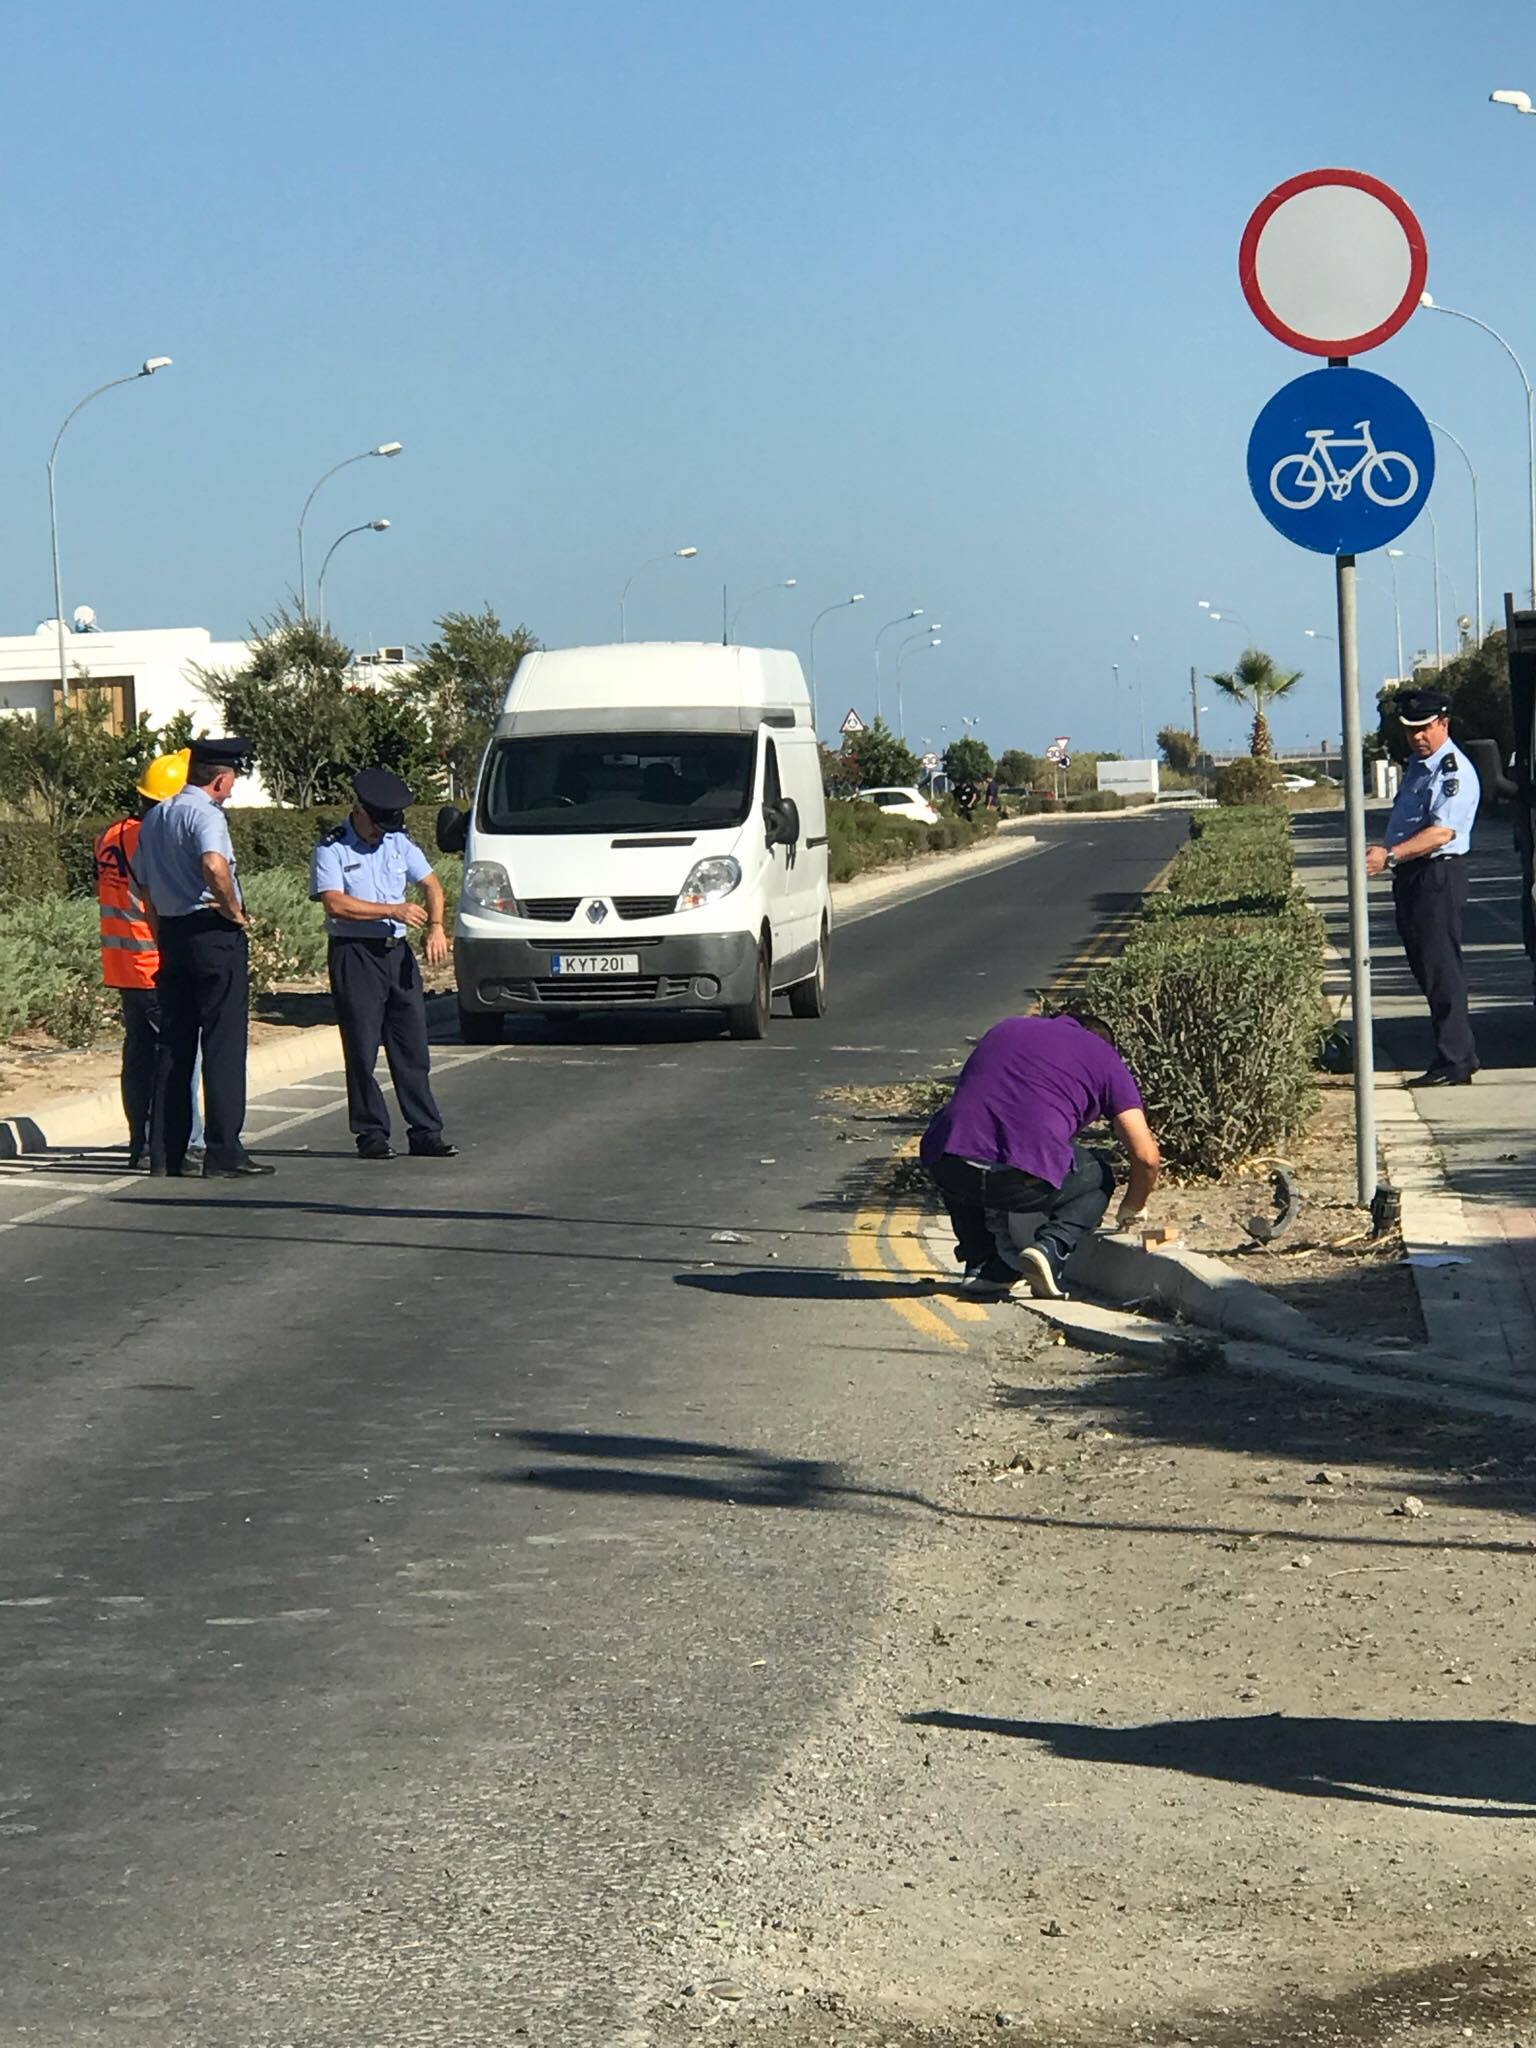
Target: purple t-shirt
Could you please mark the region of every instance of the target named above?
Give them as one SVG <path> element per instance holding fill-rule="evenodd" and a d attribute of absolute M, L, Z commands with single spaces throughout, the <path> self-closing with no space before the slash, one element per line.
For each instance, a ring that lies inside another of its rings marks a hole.
<path fill-rule="evenodd" d="M 921 1159 L 930 1165 L 946 1154 L 983 1164 L 1013 1167 L 1060 1188 L 1071 1170 L 1073 1141 L 1087 1125 L 1144 1106 L 1138 1087 L 1121 1057 L 1108 1043 L 1071 1018 L 1012 1017 L 987 1031 L 967 1061 L 950 1101 L 931 1122 L 920 1145 Z"/>

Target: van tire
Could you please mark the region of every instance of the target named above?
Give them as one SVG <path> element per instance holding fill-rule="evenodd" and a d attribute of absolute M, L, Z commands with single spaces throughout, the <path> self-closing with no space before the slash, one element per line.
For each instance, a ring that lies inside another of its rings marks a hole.
<path fill-rule="evenodd" d="M 487 1045 L 501 1043 L 503 1036 L 504 1015 L 499 1012 L 476 1012 L 468 1010 L 461 1004 L 459 1008 L 459 1040 L 466 1045 Z"/>
<path fill-rule="evenodd" d="M 753 996 L 751 1002 L 730 1006 L 725 1013 L 730 1036 L 735 1040 L 758 1041 L 766 1037 L 770 1018 L 772 994 L 770 946 L 765 935 L 759 946 Z"/>
<path fill-rule="evenodd" d="M 828 1012 L 828 967 L 829 943 L 827 931 L 823 929 L 818 946 L 816 971 L 812 976 L 789 988 L 788 997 L 791 1014 L 797 1018 L 820 1018 Z"/>

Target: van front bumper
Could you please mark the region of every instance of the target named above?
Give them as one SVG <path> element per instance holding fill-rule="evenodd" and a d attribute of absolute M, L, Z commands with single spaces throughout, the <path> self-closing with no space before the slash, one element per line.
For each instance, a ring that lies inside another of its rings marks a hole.
<path fill-rule="evenodd" d="M 480 1014 L 524 1010 L 658 1006 L 671 1009 L 718 1009 L 752 1002 L 757 962 L 757 938 L 749 933 L 606 937 L 600 946 L 588 940 L 456 937 L 454 951 L 456 980 L 463 1009 Z M 638 968 L 634 974 L 589 976 L 552 973 L 554 955 L 599 952 L 634 955 Z"/>

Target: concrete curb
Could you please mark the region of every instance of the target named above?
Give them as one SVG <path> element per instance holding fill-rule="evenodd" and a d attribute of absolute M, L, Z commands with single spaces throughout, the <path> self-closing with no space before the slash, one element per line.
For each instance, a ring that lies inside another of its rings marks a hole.
<path fill-rule="evenodd" d="M 834 917 L 852 923 L 879 910 L 938 890 L 981 870 L 1018 858 L 1038 847 L 1039 839 L 1023 831 L 1026 819 L 1002 823 L 994 840 L 957 853 L 931 855 L 832 887 Z M 14 1159 L 57 1148 L 122 1141 L 125 1129 L 118 1087 L 114 1085 L 55 1099 L 35 1116 L 20 1114 L 0 1120 L 0 1159 Z M 252 1047 L 247 1063 L 249 1089 L 339 1068 L 343 1060 L 335 1023 L 301 1027 L 282 1040 Z M 455 997 L 444 995 L 428 998 L 429 1020 L 440 1023 L 454 1015 Z"/>
<path fill-rule="evenodd" d="M 1420 1352 L 1375 1347 L 1338 1337 L 1214 1257 L 1185 1250 L 1146 1249 L 1129 1237 L 1105 1232 L 1084 1240 L 1071 1262 L 1070 1284 L 1102 1297 L 1113 1306 L 1107 1312 L 1135 1311 L 1149 1305 L 1229 1340 L 1255 1343 L 1313 1366 L 1328 1365 L 1373 1385 L 1381 1378 L 1397 1385 L 1431 1384 L 1464 1389 L 1476 1395 L 1488 1390 L 1524 1398 L 1508 1366 L 1426 1351 Z M 936 1217 L 927 1230 L 934 1250 L 942 1252 L 941 1271 L 953 1265 L 944 1219 Z M 1032 1304 L 1055 1311 L 1093 1311 L 1093 1303 Z M 1510 1411 L 1536 1416 L 1536 1391 L 1532 1392 L 1533 1407 Z"/>
<path fill-rule="evenodd" d="M 1299 1357 L 1287 1349 L 1256 1341 L 1234 1340 L 1221 1344 L 1221 1367 L 1234 1372 L 1356 1397 L 1409 1403 L 1527 1424 L 1536 1421 L 1536 1399 L 1504 1398 L 1434 1379 L 1410 1379 L 1313 1358 Z M 1058 1302 L 1021 1301 L 1017 1305 L 1055 1326 L 1080 1348 L 1126 1357 L 1149 1367 L 1168 1369 L 1188 1341 L 1189 1334 L 1120 1310 L 1074 1301 Z"/>

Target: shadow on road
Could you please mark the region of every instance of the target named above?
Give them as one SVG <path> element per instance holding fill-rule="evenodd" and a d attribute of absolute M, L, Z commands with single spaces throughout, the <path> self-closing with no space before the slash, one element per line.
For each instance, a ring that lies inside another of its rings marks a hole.
<path fill-rule="evenodd" d="M 1098 1764 L 1137 1766 L 1302 1795 L 1399 1806 L 1440 1813 L 1529 1820 L 1536 1817 L 1536 1726 L 1502 1721 L 1357 1720 L 1340 1717 L 1232 1716 L 1114 1728 L 1060 1722 L 1017 1720 L 937 1710 L 903 1716 L 909 1725 L 995 1735 L 1037 1742 L 1058 1758 Z"/>

